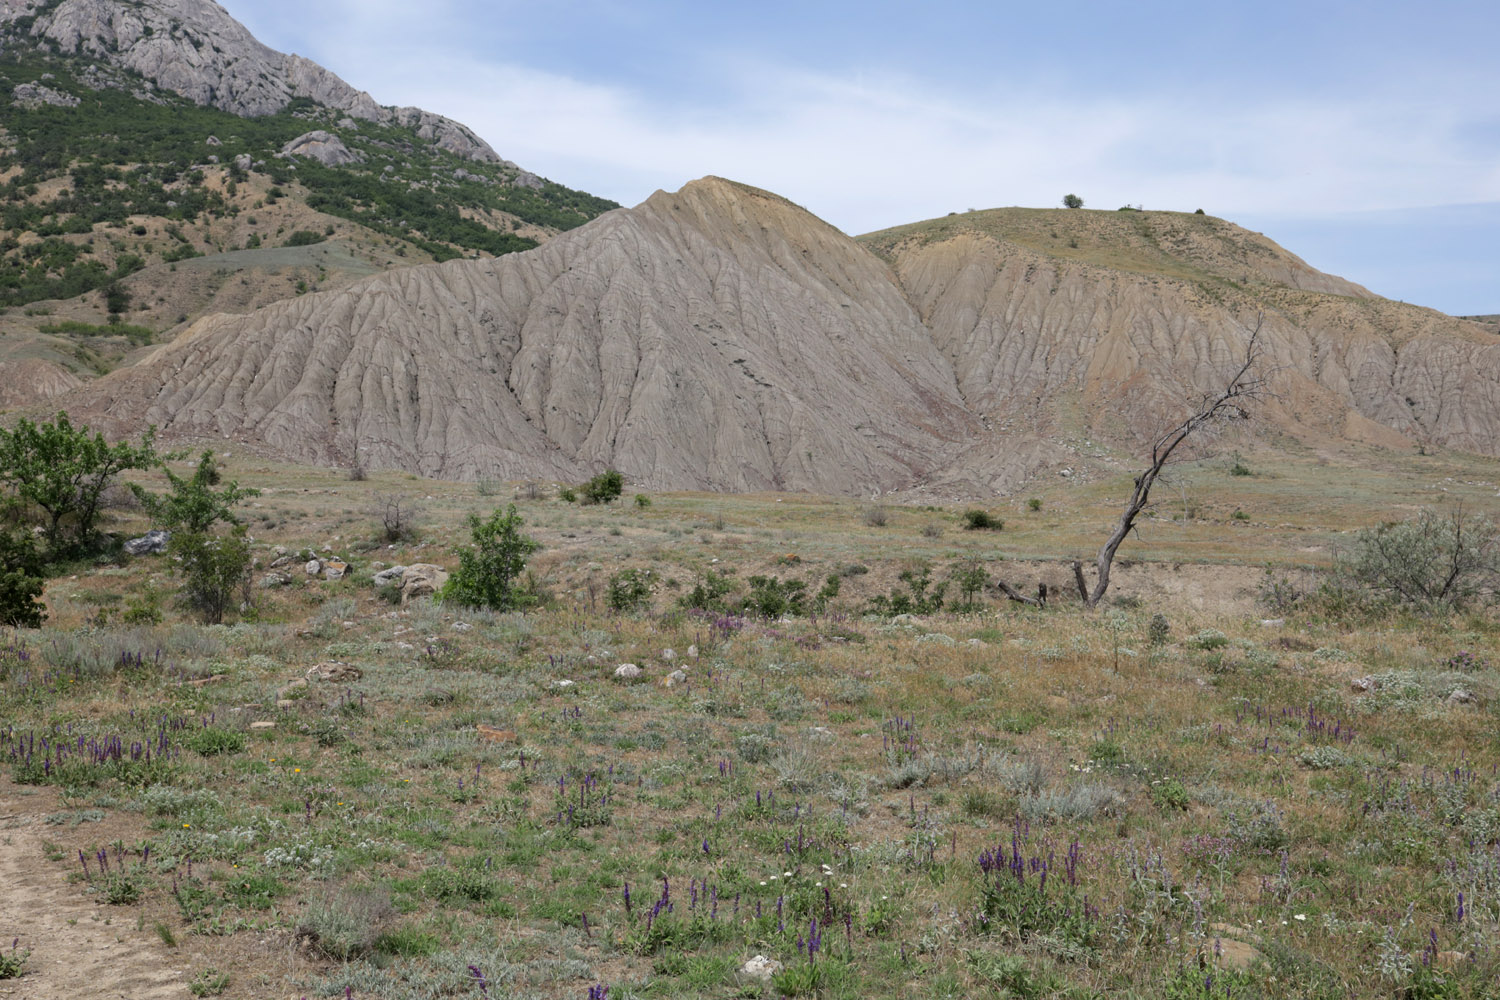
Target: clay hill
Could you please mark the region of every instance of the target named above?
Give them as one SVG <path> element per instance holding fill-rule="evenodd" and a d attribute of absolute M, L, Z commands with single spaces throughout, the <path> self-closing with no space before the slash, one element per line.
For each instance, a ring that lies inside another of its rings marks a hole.
<path fill-rule="evenodd" d="M 646 488 L 811 491 L 854 495 L 928 484 L 968 493 L 1011 489 L 1039 469 L 1068 462 L 1085 440 L 1128 450 L 1230 368 L 1258 320 L 1277 393 L 1247 430 L 1265 440 L 1449 447 L 1496 455 L 1500 439 L 1500 339 L 1477 324 L 1389 301 L 1312 268 L 1263 237 L 1206 215 L 1003 209 L 941 219 L 852 239 L 777 195 L 713 177 L 596 219 L 529 251 L 492 259 L 449 261 L 375 275 L 337 290 L 271 304 L 248 315 L 212 315 L 138 363 L 64 396 L 75 417 L 122 432 L 154 422 L 170 437 L 227 440 L 300 462 L 403 469 L 429 476 L 575 479 L 612 465 Z"/>

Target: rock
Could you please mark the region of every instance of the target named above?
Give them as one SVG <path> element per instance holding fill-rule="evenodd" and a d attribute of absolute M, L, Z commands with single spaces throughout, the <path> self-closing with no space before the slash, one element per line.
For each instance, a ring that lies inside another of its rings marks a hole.
<path fill-rule="evenodd" d="M 1283 627 L 1286 623 L 1285 618 L 1279 618 L 1275 619 L 1268 619 L 1260 620 L 1261 627 L 1274 628 Z"/>
<path fill-rule="evenodd" d="M 956 645 L 956 640 L 952 637 L 943 633 L 937 633 L 935 632 L 922 635 L 918 637 L 917 642 L 922 643 L 935 644 L 947 646 L 952 646 Z"/>
<path fill-rule="evenodd" d="M 1448 704 L 1466 704 L 1475 701 L 1473 694 L 1465 689 L 1459 688 L 1452 691 L 1448 696 L 1446 700 Z"/>
<path fill-rule="evenodd" d="M 76 107 L 81 103 L 78 97 L 64 93 L 42 84 L 21 83 L 15 86 L 12 91 L 12 104 L 18 107 L 39 107 L 43 105 L 61 107 Z"/>
<path fill-rule="evenodd" d="M 575 686 L 575 682 L 569 679 L 560 679 L 552 682 L 551 686 L 556 689 L 564 690 Z"/>
<path fill-rule="evenodd" d="M 278 699 L 275 704 L 278 710 L 287 710 L 295 707 L 296 703 L 294 700 L 288 699 Z"/>
<path fill-rule="evenodd" d="M 376 587 L 383 587 L 401 580 L 406 570 L 405 565 L 397 565 L 376 573 L 371 577 Z"/>
<path fill-rule="evenodd" d="M 237 169 L 244 172 L 249 172 L 253 166 L 253 160 L 249 154 L 238 154 L 233 161 Z"/>
<path fill-rule="evenodd" d="M 290 565 L 293 561 L 293 557 L 289 555 L 282 555 L 272 560 L 270 564 L 271 569 L 279 569 Z"/>
<path fill-rule="evenodd" d="M 262 589 L 273 589 L 284 586 L 290 585 L 292 581 L 292 577 L 284 572 L 272 571 L 261 578 L 258 585 Z"/>
<path fill-rule="evenodd" d="M 623 663 L 618 666 L 614 672 L 614 676 L 617 680 L 626 681 L 632 681 L 638 679 L 642 676 L 643 672 L 640 667 L 632 663 Z"/>
<path fill-rule="evenodd" d="M 333 167 L 362 162 L 365 158 L 363 154 L 351 150 L 335 135 L 323 130 L 316 130 L 304 134 L 288 142 L 281 150 L 282 156 L 301 156 L 311 158 L 326 166 Z"/>
<path fill-rule="evenodd" d="M 685 671 L 678 669 L 667 675 L 662 681 L 662 686 L 668 688 L 686 684 L 688 680 L 688 676 Z"/>
<path fill-rule="evenodd" d="M 324 563 L 322 572 L 324 577 L 331 581 L 343 579 L 348 569 L 348 564 L 340 560 L 330 560 Z"/>
<path fill-rule="evenodd" d="M 457 622 L 452 625 L 453 631 L 464 632 L 468 632 L 472 630 L 473 626 L 466 622 Z"/>
<path fill-rule="evenodd" d="M 265 730 L 274 729 L 276 725 L 274 721 L 263 720 L 250 723 L 248 728 L 252 730 Z"/>
<path fill-rule="evenodd" d="M 440 567 L 432 564 L 413 564 L 406 567 L 401 579 L 402 583 L 401 602 L 405 604 L 422 597 L 429 597 L 438 593 L 448 580 L 449 574 Z"/>
<path fill-rule="evenodd" d="M 672 648 L 667 648 L 663 650 L 662 649 L 661 658 L 664 662 L 671 663 L 678 657 L 676 653 Z"/>
<path fill-rule="evenodd" d="M 687 649 L 687 658 L 696 660 L 699 656 L 699 650 L 696 644 L 691 644 Z"/>
<path fill-rule="evenodd" d="M 1357 693 L 1365 693 L 1378 689 L 1380 683 L 1370 676 L 1363 676 L 1365 677 L 1356 678 L 1351 681 L 1351 690 Z"/>
<path fill-rule="evenodd" d="M 987 643 L 984 640 L 977 638 L 972 638 L 966 641 L 968 646 L 979 648 L 987 647 Z"/>
<path fill-rule="evenodd" d="M 918 624 L 918 620 L 916 616 L 908 613 L 903 613 L 895 616 L 890 619 L 890 625 L 895 626 L 911 627 Z"/>
<path fill-rule="evenodd" d="M 768 982 L 784 968 L 782 963 L 758 953 L 743 965 L 740 971 L 745 976 L 764 982 Z"/>
<path fill-rule="evenodd" d="M 315 577 L 321 574 L 323 566 L 322 560 L 317 559 L 312 559 L 305 564 L 304 569 L 306 575 Z"/>
<path fill-rule="evenodd" d="M 126 541 L 123 546 L 124 551 L 129 555 L 138 556 L 149 554 L 160 554 L 166 550 L 172 536 L 170 532 L 159 530 L 153 530 L 147 532 L 144 536 Z"/>
<path fill-rule="evenodd" d="M 359 680 L 362 676 L 362 669 L 336 660 L 318 664 L 308 670 L 306 677 L 310 679 L 318 679 L 338 683 L 346 683 Z"/>
<path fill-rule="evenodd" d="M 222 146 L 222 142 L 215 135 L 211 135 L 205 140 L 205 144 L 211 147 L 218 147 Z"/>

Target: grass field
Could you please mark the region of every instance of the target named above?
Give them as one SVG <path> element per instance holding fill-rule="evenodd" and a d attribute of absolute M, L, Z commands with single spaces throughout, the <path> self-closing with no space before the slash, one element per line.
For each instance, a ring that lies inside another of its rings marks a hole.
<path fill-rule="evenodd" d="M 1093 554 L 1126 480 L 1054 485 L 990 506 L 1003 531 L 964 531 L 962 509 L 796 496 L 655 495 L 648 506 L 580 507 L 499 484 L 461 485 L 231 461 L 228 475 L 264 491 L 245 511 L 263 564 L 281 547 L 343 557 L 353 572 L 336 583 L 306 576 L 300 560 L 232 626 L 197 626 L 169 602 L 175 584 L 164 556 L 78 567 L 48 585 L 48 627 L 7 636 L 0 658 L 5 843 L 36 845 L 20 863 L 67 889 L 84 922 L 109 925 L 133 961 L 180 969 L 180 996 L 351 997 L 1500 997 L 1500 751 L 1496 715 L 1500 629 L 1493 615 L 1365 619 L 1269 610 L 1255 600 L 1265 563 L 1298 579 L 1326 565 L 1346 532 L 1438 502 L 1494 510 L 1495 466 L 1448 455 L 1351 462 L 1250 456 L 1185 466 L 1138 538 L 1126 543 L 1113 605 L 1092 613 L 1064 600 L 1041 612 L 984 597 L 982 610 L 892 619 L 864 612 L 923 562 L 938 583 L 972 556 L 1023 591 L 1070 578 L 1064 560 Z M 369 580 L 383 564 L 454 563 L 464 516 L 514 499 L 541 547 L 529 566 L 551 603 L 524 615 L 388 602 Z M 754 574 L 840 586 L 821 614 L 782 620 L 683 611 L 678 600 L 714 571 L 743 591 Z M 415 538 L 389 547 L 373 539 L 372 498 L 395 491 L 426 506 Z M 0 936 L 19 937 L 27 977 L 53 975 L 41 915 L 8 905 Z M 650 610 L 620 614 L 607 608 L 610 580 L 623 569 L 651 570 Z M 739 971 L 756 954 L 782 963 L 768 983 Z M 643 668 L 633 684 L 613 677 L 622 662 Z"/>

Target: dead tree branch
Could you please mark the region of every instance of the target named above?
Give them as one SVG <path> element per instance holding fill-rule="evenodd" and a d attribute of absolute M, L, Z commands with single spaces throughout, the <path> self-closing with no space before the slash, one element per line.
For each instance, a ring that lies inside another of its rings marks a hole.
<path fill-rule="evenodd" d="M 1137 518 L 1148 507 L 1150 492 L 1177 448 L 1205 425 L 1229 419 L 1248 419 L 1247 405 L 1265 397 L 1269 388 L 1268 374 L 1260 370 L 1263 313 L 1257 316 L 1256 324 L 1246 345 L 1244 358 L 1219 390 L 1203 395 L 1190 415 L 1155 439 L 1152 446 L 1150 465 L 1135 477 L 1133 492 L 1116 525 L 1095 559 L 1096 577 L 1092 589 L 1088 586 L 1081 560 L 1075 560 L 1073 567 L 1075 581 L 1081 600 L 1090 608 L 1096 607 L 1107 591 L 1112 563 L 1117 550 L 1133 529 Z"/>

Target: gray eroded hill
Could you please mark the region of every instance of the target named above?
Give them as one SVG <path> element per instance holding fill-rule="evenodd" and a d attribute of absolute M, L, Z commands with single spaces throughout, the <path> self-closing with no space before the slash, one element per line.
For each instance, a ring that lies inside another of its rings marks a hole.
<path fill-rule="evenodd" d="M 1059 443 L 1089 437 L 1133 447 L 1240 357 L 1259 313 L 1279 395 L 1256 426 L 1302 438 L 1413 447 L 1419 442 L 1496 454 L 1500 436 L 1500 340 L 1474 324 L 1386 300 L 1312 268 L 1262 237 L 1213 218 L 1154 213 L 986 211 L 874 234 L 857 243 L 780 197 L 711 177 L 600 218 L 523 255 L 410 268 L 238 317 L 210 317 L 149 358 L 69 397 L 78 417 L 124 429 L 152 421 L 169 436 L 231 438 L 300 461 L 400 468 L 430 476 L 579 478 L 610 464 L 649 488 L 737 490 L 779 489 L 854 494 L 932 483 L 975 494 L 1012 488 L 1059 457 Z"/>

